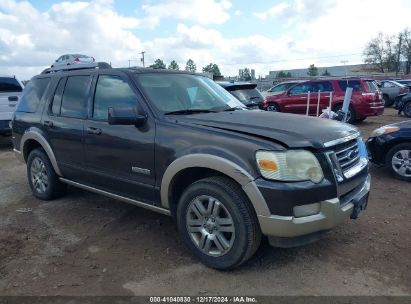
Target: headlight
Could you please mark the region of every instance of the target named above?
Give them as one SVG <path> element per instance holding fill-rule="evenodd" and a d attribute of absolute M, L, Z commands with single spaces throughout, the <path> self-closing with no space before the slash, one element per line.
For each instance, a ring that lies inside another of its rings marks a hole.
<path fill-rule="evenodd" d="M 257 151 L 256 156 L 257 164 L 263 177 L 273 180 L 290 181 L 301 181 L 310 180 L 317 184 L 324 178 L 322 169 L 316 157 L 310 151 L 304 150 L 290 150 L 285 152 L 263 151 Z"/>
<path fill-rule="evenodd" d="M 398 127 L 388 126 L 384 126 L 374 130 L 370 136 L 371 137 L 375 137 L 383 135 L 385 135 L 398 131 L 399 129 Z"/>

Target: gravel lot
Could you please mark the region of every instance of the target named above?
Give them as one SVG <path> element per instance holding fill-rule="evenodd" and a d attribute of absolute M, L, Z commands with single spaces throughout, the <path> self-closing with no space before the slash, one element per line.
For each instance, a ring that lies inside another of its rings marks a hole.
<path fill-rule="evenodd" d="M 279 249 L 263 244 L 254 258 L 241 268 L 230 272 L 221 272 L 206 268 L 195 259 L 183 246 L 179 239 L 174 223 L 168 217 L 81 190 L 70 187 L 66 197 L 45 203 L 32 197 L 26 179 L 26 167 L 15 159 L 9 139 L 0 138 L 0 295 L 342 295 L 411 295 L 411 188 L 409 183 L 395 180 L 384 170 L 372 167 L 372 188 L 368 210 L 359 220 L 346 222 L 329 233 L 319 242 L 301 248 Z M 406 119 L 397 117 L 394 110 L 388 109 L 383 117 L 369 118 L 358 126 L 366 139 L 373 129 L 385 124 Z"/>

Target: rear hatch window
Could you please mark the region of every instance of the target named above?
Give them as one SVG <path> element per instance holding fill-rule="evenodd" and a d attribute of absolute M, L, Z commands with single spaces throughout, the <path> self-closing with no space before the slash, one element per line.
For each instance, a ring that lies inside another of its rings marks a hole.
<path fill-rule="evenodd" d="M 370 80 L 366 80 L 368 81 L 365 81 L 366 85 L 366 90 L 367 88 L 368 92 L 379 92 L 379 89 L 375 81 Z"/>
<path fill-rule="evenodd" d="M 260 92 L 256 89 L 246 89 L 248 88 L 242 89 L 241 88 L 237 89 L 228 91 L 233 95 L 245 105 L 260 104 L 263 100 L 264 99 Z"/>
<path fill-rule="evenodd" d="M 20 84 L 15 78 L 11 77 L 0 77 L 0 91 L 1 93 L 6 92 L 21 92 L 22 90 L 22 88 Z"/>

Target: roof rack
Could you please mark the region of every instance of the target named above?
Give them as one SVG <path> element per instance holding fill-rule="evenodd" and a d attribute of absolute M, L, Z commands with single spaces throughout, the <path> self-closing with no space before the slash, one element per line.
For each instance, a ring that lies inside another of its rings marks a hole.
<path fill-rule="evenodd" d="M 42 71 L 41 74 L 49 74 L 53 73 L 70 71 L 79 70 L 100 69 L 109 69 L 113 67 L 108 63 L 106 62 L 96 62 L 96 63 L 80 65 L 73 65 L 61 67 L 54 67 L 48 68 Z"/>

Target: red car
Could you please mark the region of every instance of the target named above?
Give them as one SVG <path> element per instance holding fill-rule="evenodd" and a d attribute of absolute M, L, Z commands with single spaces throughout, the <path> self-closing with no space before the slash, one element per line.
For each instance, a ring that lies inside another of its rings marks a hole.
<path fill-rule="evenodd" d="M 384 110 L 384 103 L 379 90 L 375 81 L 371 79 L 351 78 L 332 78 L 328 79 L 321 79 L 309 80 L 295 84 L 284 91 L 267 97 L 263 103 L 262 108 L 269 111 L 275 111 L 298 114 L 306 114 L 308 92 L 310 92 L 310 98 L 309 115 L 315 116 L 317 112 L 318 93 L 320 96 L 320 103 L 319 112 L 321 115 L 323 109 L 329 107 L 330 97 L 330 92 L 332 92 L 332 110 L 337 111 L 342 108 L 346 87 L 353 87 L 353 92 L 351 102 L 347 116 L 347 122 L 351 123 L 364 120 L 367 116 L 373 116 L 382 115 Z"/>

